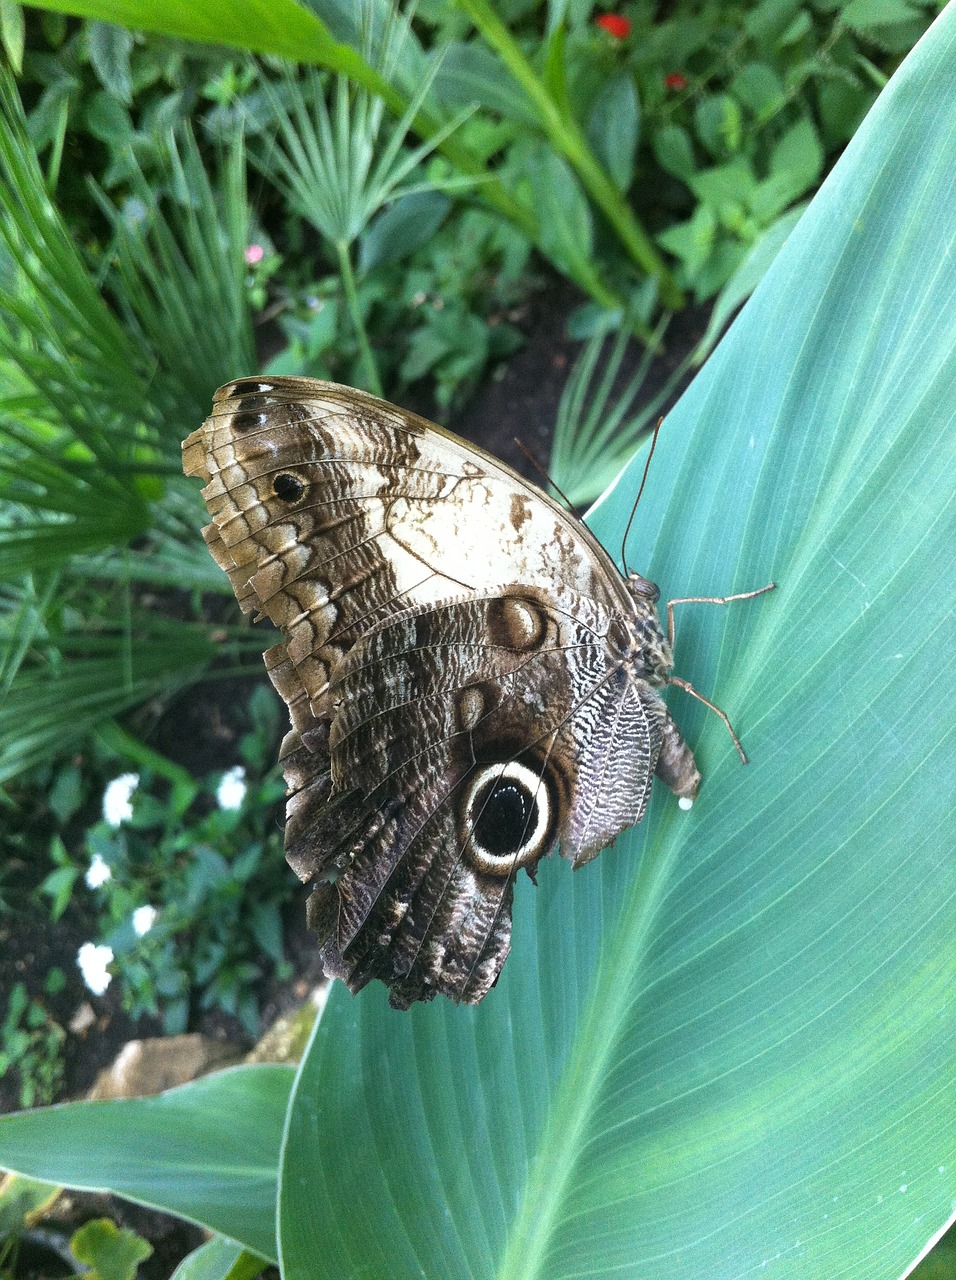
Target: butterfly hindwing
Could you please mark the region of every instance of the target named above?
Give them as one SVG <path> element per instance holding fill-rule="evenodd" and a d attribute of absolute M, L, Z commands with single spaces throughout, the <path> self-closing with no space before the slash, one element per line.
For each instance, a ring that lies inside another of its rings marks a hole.
<path fill-rule="evenodd" d="M 335 875 L 337 903 L 334 917 L 326 911 L 325 965 L 355 989 L 374 976 L 388 983 L 396 1004 L 441 993 L 466 1002 L 481 999 L 497 975 L 508 951 L 513 879 L 522 866 L 530 873 L 559 840 L 567 856 L 584 861 L 642 815 L 652 771 L 633 769 L 635 733 L 643 733 L 641 758 L 651 761 L 660 737 L 654 704 L 635 701 L 607 643 L 608 616 L 596 604 L 572 596 L 559 608 L 539 589 L 515 586 L 504 594 L 450 601 L 409 611 L 369 632 L 337 668 L 330 687 L 329 769 L 331 805 L 315 814 L 311 825 L 289 820 L 287 855 L 299 876 L 320 884 L 318 903 L 326 902 L 325 877 Z M 615 804 L 602 806 L 595 801 L 605 783 L 616 788 Z"/>

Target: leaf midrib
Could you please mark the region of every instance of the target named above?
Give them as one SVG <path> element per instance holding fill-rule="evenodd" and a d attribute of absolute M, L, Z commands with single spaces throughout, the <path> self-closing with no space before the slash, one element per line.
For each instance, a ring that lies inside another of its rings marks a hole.
<path fill-rule="evenodd" d="M 625 1013 L 632 1004 L 635 978 L 647 952 L 653 922 L 661 904 L 680 842 L 667 836 L 671 825 L 662 815 L 655 830 L 653 844 L 649 838 L 617 923 L 612 943 L 602 957 L 572 1050 L 553 1096 L 545 1129 L 530 1167 L 524 1193 L 503 1250 L 497 1280 L 534 1280 L 543 1275 L 549 1245 L 561 1216 L 567 1190 L 584 1145 L 581 1139 L 597 1106 L 607 1074 L 607 1068 L 626 1025 Z"/>

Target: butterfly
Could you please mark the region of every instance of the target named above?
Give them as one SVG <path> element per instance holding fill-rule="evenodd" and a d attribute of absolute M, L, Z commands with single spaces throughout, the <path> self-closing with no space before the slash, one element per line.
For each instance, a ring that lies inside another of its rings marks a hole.
<path fill-rule="evenodd" d="M 278 377 L 234 380 L 216 392 L 211 415 L 183 444 L 185 474 L 202 478 L 211 524 L 203 531 L 210 552 L 228 575 L 242 609 L 272 620 L 284 639 L 264 654 L 269 676 L 288 706 L 292 725 L 279 752 L 289 790 L 285 839 L 287 861 L 313 887 L 307 910 L 327 973 L 344 979 L 354 993 L 374 978 L 386 983 L 394 1008 L 441 995 L 466 1003 L 478 1003 L 496 981 L 510 948 L 512 891 L 520 868 L 530 874 L 555 847 L 579 868 L 644 816 L 655 775 L 689 808 L 702 782 L 695 760 L 660 696 L 668 682 L 694 689 L 672 675 L 673 604 L 666 633 L 657 614 L 658 587 L 635 572 L 622 573 L 587 527 L 563 506 L 495 458 L 432 423 L 353 388 L 308 378 Z"/>

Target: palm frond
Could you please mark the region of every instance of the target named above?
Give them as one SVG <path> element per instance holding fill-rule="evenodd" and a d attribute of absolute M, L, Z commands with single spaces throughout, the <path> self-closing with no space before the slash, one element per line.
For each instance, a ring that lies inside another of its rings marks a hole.
<path fill-rule="evenodd" d="M 112 268 L 105 280 L 144 363 L 153 362 L 147 393 L 161 419 L 159 426 L 165 449 L 177 457 L 180 439 L 207 410 L 211 395 L 224 381 L 256 368 L 251 314 L 245 293 L 244 253 L 249 237 L 244 145 L 241 133 L 221 161 L 216 182 L 208 175 L 192 133 L 185 130 L 179 142 L 170 134 L 168 147 L 173 197 L 162 199 L 139 170 L 133 177 L 135 200 L 120 210 L 96 190 L 99 204 L 113 227 Z"/>
<path fill-rule="evenodd" d="M 426 142 L 410 148 L 407 144 L 412 125 L 430 89 L 437 65 L 424 79 L 402 116 L 396 122 L 387 116 L 383 102 L 363 89 L 352 86 L 344 75 L 336 77 L 328 96 L 328 78 L 311 70 L 300 80 L 290 76 L 269 91 L 277 134 L 271 148 L 254 152 L 255 163 L 332 246 L 353 244 L 383 205 L 403 194 L 423 190 L 448 190 L 475 185 L 475 178 L 406 181 L 459 125 L 472 113 L 470 107 L 450 120 Z"/>
<path fill-rule="evenodd" d="M 612 341 L 606 329 L 593 335 L 579 354 L 564 388 L 558 410 L 549 468 L 552 479 L 575 506 L 585 506 L 602 493 L 619 473 L 653 425 L 659 412 L 692 365 L 692 355 L 680 363 L 651 398 L 635 409 L 652 361 L 657 353 L 670 317 L 663 318 L 646 346 L 636 369 L 617 396 L 614 392 L 631 336 L 630 326 L 624 321 Z"/>

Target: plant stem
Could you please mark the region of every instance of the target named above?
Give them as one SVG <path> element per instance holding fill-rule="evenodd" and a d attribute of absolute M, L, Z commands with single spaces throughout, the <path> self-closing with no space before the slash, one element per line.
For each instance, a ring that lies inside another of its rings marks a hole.
<path fill-rule="evenodd" d="M 377 396 L 383 396 L 382 385 L 361 312 L 354 273 L 351 262 L 348 242 L 338 239 L 336 246 L 342 283 L 345 296 L 361 355 L 367 389 Z"/>
<path fill-rule="evenodd" d="M 634 261 L 645 271 L 659 280 L 662 301 L 674 310 L 684 303 L 667 267 L 636 218 L 624 197 L 595 158 L 577 122 L 561 110 L 503 22 L 487 0 L 458 0 L 459 5 L 466 10 L 485 40 L 499 55 L 537 110 L 540 123 L 555 148 L 563 154 L 575 169 L 590 194 L 616 232 L 620 240 Z"/>

